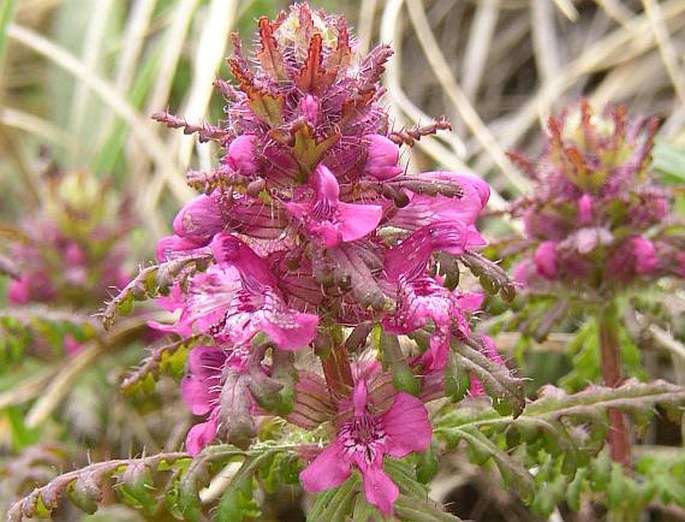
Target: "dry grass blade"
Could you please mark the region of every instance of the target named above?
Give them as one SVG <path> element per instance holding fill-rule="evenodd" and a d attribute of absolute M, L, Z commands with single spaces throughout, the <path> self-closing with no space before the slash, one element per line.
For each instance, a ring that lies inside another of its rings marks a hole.
<path fill-rule="evenodd" d="M 685 73 L 680 66 L 675 46 L 669 34 L 668 29 L 665 24 L 661 8 L 658 3 L 652 0 L 643 0 L 643 4 L 658 46 L 663 61 L 672 83 L 675 91 L 680 99 L 681 103 L 685 104 Z"/>
<path fill-rule="evenodd" d="M 120 54 L 114 84 L 116 89 L 120 92 L 125 92 L 131 85 L 139 60 L 147 32 L 148 32 L 151 19 L 157 0 L 137 0 L 133 5 L 122 39 L 124 45 Z"/>
<path fill-rule="evenodd" d="M 378 4 L 378 0 L 362 0 L 359 12 L 359 20 L 357 33 L 358 41 L 358 50 L 360 54 L 364 54 L 369 51 L 373 30 L 373 24 L 375 20 L 375 15 Z"/>
<path fill-rule="evenodd" d="M 89 5 L 91 11 L 82 48 L 81 62 L 85 68 L 97 74 L 100 68 L 103 41 L 106 35 L 107 21 L 111 15 L 113 4 L 111 0 L 101 0 Z M 84 82 L 75 82 L 68 127 L 74 135 L 79 136 L 83 134 L 84 125 L 91 96 L 90 90 Z"/>
<path fill-rule="evenodd" d="M 555 13 L 550 3 L 546 0 L 532 0 L 531 7 L 531 29 L 537 67 L 543 81 L 548 81 L 558 75 L 561 68 L 560 59 L 560 51 L 557 39 L 558 30 L 556 29 L 554 18 Z"/>
<path fill-rule="evenodd" d="M 553 105 L 571 85 L 590 72 L 610 67 L 616 61 L 625 61 L 629 59 L 628 53 L 633 55 L 642 54 L 655 45 L 653 32 L 649 30 L 649 22 L 644 15 L 635 17 L 624 26 L 618 28 L 588 47 L 562 70 L 558 76 L 542 84 L 536 95 L 524 104 L 508 122 L 500 127 L 496 134 L 501 145 L 506 148 L 514 146 L 537 121 L 539 116 L 543 116 L 548 113 Z M 685 3 L 681 0 L 674 0 L 661 6 L 664 19 L 672 19 L 682 26 L 685 22 L 678 17 L 685 11 Z"/>
<path fill-rule="evenodd" d="M 213 81 L 225 55 L 226 43 L 234 22 L 237 11 L 237 0 L 212 0 L 208 6 L 204 21 L 200 28 L 200 38 L 193 58 L 193 77 L 186 103 L 180 113 L 190 121 L 198 120 L 206 114 L 213 90 Z M 197 141 L 195 136 L 174 133 L 179 141 L 177 149 L 179 165 L 185 165 L 189 163 L 193 146 Z"/>
<path fill-rule="evenodd" d="M 172 12 L 170 18 L 173 22 L 165 29 L 165 43 L 156 83 L 146 105 L 145 113 L 151 113 L 165 106 L 167 102 L 178 66 L 181 53 L 186 40 L 186 35 L 199 0 L 178 0 L 176 7 Z"/>
<path fill-rule="evenodd" d="M 1 92 L 3 74 L 2 74 L 5 58 L 7 43 L 7 29 L 14 17 L 18 3 L 18 0 L 4 0 L 0 6 L 0 94 Z"/>
<path fill-rule="evenodd" d="M 166 182 L 179 202 L 184 202 L 193 194 L 183 181 L 183 177 L 178 168 L 169 158 L 169 154 L 164 145 L 154 132 L 148 119 L 141 116 L 135 110 L 111 85 L 88 69 L 78 60 L 74 56 L 30 29 L 12 24 L 8 33 L 11 38 L 44 56 L 71 73 L 86 84 L 115 112 L 129 125 L 132 133 L 141 143 L 145 143 L 145 149 L 160 171 L 164 173 Z"/>
<path fill-rule="evenodd" d="M 559 10 L 568 19 L 572 22 L 576 22 L 578 20 L 579 14 L 571 0 L 554 0 L 554 3 Z"/>
<path fill-rule="evenodd" d="M 486 65 L 486 61 L 492 42 L 501 4 L 500 0 L 486 0 L 478 5 L 470 31 L 461 70 L 463 91 L 470 100 L 474 100 L 480 84 Z"/>
<path fill-rule="evenodd" d="M 494 162 L 515 190 L 521 193 L 526 192 L 530 186 L 529 182 L 514 169 L 507 159 L 503 151 L 457 83 L 450 71 L 450 67 L 436 42 L 420 0 L 406 0 L 407 6 L 417 36 L 425 54 L 439 82 L 467 125 L 491 157 Z"/>
<path fill-rule="evenodd" d="M 8 107 L 2 107 L 0 110 L 0 123 L 6 126 L 11 127 L 25 131 L 37 137 L 41 140 L 47 143 L 51 143 L 63 146 L 68 150 L 73 149 L 75 145 L 72 136 L 61 128 L 53 123 L 32 114 Z"/>
<path fill-rule="evenodd" d="M 386 64 L 386 71 L 384 82 L 389 95 L 394 103 L 389 107 L 389 111 L 397 126 L 429 121 L 433 120 L 413 103 L 402 89 L 400 84 L 401 56 L 400 46 L 396 45 L 394 57 Z M 456 158 L 455 154 L 459 157 L 464 157 L 466 149 L 464 145 L 454 133 L 444 133 L 440 136 L 450 143 L 454 152 L 450 152 L 437 139 L 431 138 L 420 141 L 418 146 L 439 163 L 454 170 L 469 170 L 467 166 Z M 384 11 L 381 26 L 381 40 L 385 42 L 398 42 L 401 34 L 399 18 L 403 0 L 390 0 Z M 404 118 L 403 113 L 408 117 L 409 121 Z"/>

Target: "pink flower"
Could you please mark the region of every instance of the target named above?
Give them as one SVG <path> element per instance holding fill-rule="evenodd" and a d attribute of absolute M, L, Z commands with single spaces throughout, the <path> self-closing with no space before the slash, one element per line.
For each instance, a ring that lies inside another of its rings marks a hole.
<path fill-rule="evenodd" d="M 539 245 L 534 254 L 533 259 L 537 269 L 538 274 L 547 279 L 554 279 L 557 274 L 557 269 L 556 265 L 557 261 L 556 254 L 556 249 L 557 243 L 554 241 L 544 241 Z"/>
<path fill-rule="evenodd" d="M 405 207 L 399 208 L 390 221 L 391 225 L 405 229 L 412 230 L 435 223 L 458 222 L 470 227 L 474 232 L 476 219 L 487 203 L 490 195 L 490 190 L 487 184 L 479 178 L 468 174 L 441 171 L 423 173 L 418 176 L 423 180 L 430 180 L 458 186 L 461 190 L 461 197 L 450 197 L 439 194 L 435 196 L 416 194 L 408 190 L 409 202 Z"/>
<path fill-rule="evenodd" d="M 235 172 L 243 176 L 249 176 L 257 172 L 258 168 L 257 162 L 255 161 L 256 153 L 255 145 L 256 137 L 252 135 L 242 135 L 232 141 L 228 148 L 228 154 L 221 160 Z"/>
<path fill-rule="evenodd" d="M 210 246 L 221 268 L 234 267 L 240 275 L 241 288 L 228 303 L 223 320 L 211 328 L 216 338 L 235 346 L 241 346 L 249 342 L 258 332 L 263 332 L 282 350 L 290 351 L 303 348 L 312 342 L 316 334 L 319 319 L 317 315 L 300 312 L 287 306 L 279 289 L 277 281 L 267 265 L 251 248 L 234 236 L 221 233 L 216 235 Z"/>
<path fill-rule="evenodd" d="M 248 401 L 251 406 L 251 397 L 247 392 L 244 386 L 237 386 L 224 391 L 224 375 L 227 368 L 238 374 L 245 371 L 248 352 L 244 350 L 225 350 L 215 346 L 196 346 L 191 352 L 188 359 L 188 371 L 181 384 L 181 395 L 184 403 L 194 415 L 209 415 L 207 420 L 192 427 L 186 438 L 186 446 L 189 453 L 193 456 L 197 455 L 202 449 L 216 438 L 221 417 L 226 413 L 221 411 L 222 394 L 240 393 L 238 400 L 243 402 Z"/>
<path fill-rule="evenodd" d="M 446 364 L 454 329 L 462 335 L 467 336 L 471 333 L 469 314 L 479 309 L 483 300 L 483 294 L 452 291 L 438 284 L 429 277 L 421 277 L 411 280 L 400 279 L 397 298 L 398 306 L 394 313 L 383 321 L 383 325 L 387 332 L 400 335 L 412 333 L 430 323 L 433 325 L 429 348 L 423 357 L 427 370 L 442 370 Z"/>
<path fill-rule="evenodd" d="M 580 224 L 585 226 L 589 225 L 592 221 L 593 217 L 593 199 L 591 195 L 587 194 L 583 194 L 577 201 L 577 211 Z"/>
<path fill-rule="evenodd" d="M 310 181 L 314 194 L 311 200 L 303 203 L 287 202 L 286 207 L 291 214 L 304 223 L 305 227 L 315 240 L 325 247 L 333 247 L 343 242 L 353 241 L 362 238 L 374 230 L 378 225 L 382 216 L 382 207 L 378 205 L 352 204 L 341 202 L 339 198 L 340 190 L 337 179 L 328 168 L 321 163 L 316 169 Z"/>
<path fill-rule="evenodd" d="M 399 149 L 397 145 L 384 136 L 377 134 L 370 134 L 363 137 L 368 144 L 365 173 L 381 181 L 387 180 L 395 177 L 400 174 L 403 170 L 398 164 L 399 158 Z"/>
<path fill-rule="evenodd" d="M 406 393 L 397 393 L 390 408 L 378 416 L 369 411 L 370 402 L 366 382 L 361 380 L 356 384 L 353 394 L 353 417 L 340 425 L 335 441 L 321 452 L 300 475 L 301 484 L 309 492 L 319 492 L 339 486 L 349 478 L 353 465 L 361 471 L 364 493 L 367 501 L 378 508 L 384 515 L 390 515 L 399 493 L 398 487 L 383 471 L 382 465 L 385 455 L 400 458 L 414 452 L 424 451 L 430 444 L 432 437 L 432 429 L 426 408 L 420 400 Z"/>
<path fill-rule="evenodd" d="M 222 214 L 219 199 L 222 197 L 223 193 L 217 190 L 210 195 L 201 195 L 187 203 L 178 213 L 173 222 L 173 228 L 175 233 L 182 238 L 197 244 L 207 244 L 211 239 L 213 235 L 219 232 L 224 228 L 225 224 Z"/>
<path fill-rule="evenodd" d="M 320 107 L 318 97 L 308 94 L 302 98 L 301 102 L 301 106 L 300 110 L 307 120 L 311 125 L 316 125 L 318 119 Z"/>
<path fill-rule="evenodd" d="M 607 278 L 617 281 L 626 280 L 630 279 L 636 275 L 648 275 L 652 273 L 659 267 L 660 263 L 655 251 L 654 244 L 648 239 L 642 236 L 636 236 L 627 239 L 617 248 L 611 253 L 607 262 L 606 273 Z"/>

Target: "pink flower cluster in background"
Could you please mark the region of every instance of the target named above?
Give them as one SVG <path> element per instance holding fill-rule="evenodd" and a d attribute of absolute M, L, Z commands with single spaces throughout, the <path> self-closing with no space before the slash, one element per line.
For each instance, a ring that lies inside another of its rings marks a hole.
<path fill-rule="evenodd" d="M 546 147 L 542 157 L 533 162 L 512 153 L 512 158 L 534 178 L 535 190 L 514 204 L 515 213 L 523 217 L 525 225 L 525 247 L 530 252 L 515 269 L 516 280 L 527 285 L 543 285 L 555 282 L 595 295 L 610 295 L 629 284 L 649 281 L 665 275 L 684 276 L 683 254 L 683 237 L 669 233 L 671 194 L 667 188 L 658 184 L 650 170 L 650 156 L 658 121 L 641 119 L 629 121 L 624 106 L 608 106 L 600 113 L 584 101 L 577 107 L 549 120 Z"/>

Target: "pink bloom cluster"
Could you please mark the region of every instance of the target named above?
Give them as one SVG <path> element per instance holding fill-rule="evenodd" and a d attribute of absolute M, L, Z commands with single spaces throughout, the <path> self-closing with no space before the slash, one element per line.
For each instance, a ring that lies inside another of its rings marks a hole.
<path fill-rule="evenodd" d="M 189 432 L 186 445 L 193 455 L 217 437 L 236 444 L 249 445 L 260 415 L 276 414 L 307 430 L 329 421 L 334 425 L 333 441 L 302 474 L 303 486 L 313 492 L 340 485 L 355 467 L 362 473 L 367 500 L 388 514 L 400 491 L 382 469 L 384 455 L 399 457 L 428 448 L 432 432 L 423 400 L 403 391 L 393 391 L 391 372 L 378 369 L 355 378 L 359 365 L 350 355 L 351 345 L 363 350 L 374 327 L 396 336 L 422 333 L 430 339 L 426 347 L 393 363 L 406 365 L 420 384 L 444 374 L 450 349 L 471 336 L 471 316 L 481 305 L 482 295 L 448 287 L 438 271 L 437 254 L 454 260 L 485 244 L 474 223 L 490 197 L 487 184 L 471 175 L 432 171 L 409 177 L 399 164 L 402 134 L 390 132 L 387 111 L 378 103 L 384 91 L 378 83 L 391 48 L 381 45 L 356 63 L 344 19 L 298 4 L 272 22 L 263 17 L 259 22 L 259 48 L 252 56 L 245 56 L 236 38 L 234 56 L 228 60 L 239 88 L 218 80 L 216 85 L 228 100 L 226 125 L 193 127 L 165 112 L 155 116 L 169 125 L 198 131 L 201 139 L 217 140 L 225 151 L 216 172 L 189 174 L 190 183 L 205 190 L 180 211 L 173 222 L 174 234 L 159 241 L 158 260 L 171 261 L 198 254 L 211 256 L 214 262 L 206 272 L 193 275 L 160 303 L 179 314 L 177 323 L 161 327 L 183 336 L 202 333 L 212 342 L 193 349 L 181 394 L 193 413 L 209 417 Z M 321 360 L 322 373 L 296 368 L 293 352 L 312 349 Z"/>
<path fill-rule="evenodd" d="M 40 303 L 80 309 L 87 308 L 91 311 L 98 309 L 114 287 L 123 287 L 131 277 L 123 267 L 127 249 L 121 239 L 132 229 L 134 221 L 126 206 L 115 201 L 114 194 L 92 176 L 80 171 L 64 173 L 57 171 L 45 178 L 44 200 L 35 213 L 26 216 L 18 227 L 14 242 L 9 245 L 8 251 L 19 272 L 18 278 L 9 283 L 7 295 L 8 301 L 15 306 Z M 65 350 L 72 352 L 78 349 L 78 344 L 68 335 Z"/>
<path fill-rule="evenodd" d="M 536 186 L 534 192 L 514 204 L 515 213 L 522 215 L 525 223 L 525 247 L 530 253 L 515 269 L 516 280 L 527 285 L 544 285 L 556 282 L 568 287 L 597 296 L 611 295 L 625 285 L 670 274 L 684 276 L 683 237 L 669 233 L 669 209 L 672 196 L 666 188 L 655 183 L 650 168 L 650 156 L 658 121 L 639 119 L 628 122 L 625 106 L 607 106 L 601 114 L 597 112 L 584 100 L 575 108 L 549 120 L 545 152 L 541 158 L 532 162 L 513 153 L 511 157 L 534 178 Z"/>

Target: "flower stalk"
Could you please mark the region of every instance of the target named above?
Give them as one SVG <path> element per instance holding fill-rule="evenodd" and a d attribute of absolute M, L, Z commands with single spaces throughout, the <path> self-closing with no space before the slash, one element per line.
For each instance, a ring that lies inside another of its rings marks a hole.
<path fill-rule="evenodd" d="M 622 381 L 622 373 L 620 343 L 618 334 L 619 322 L 617 303 L 613 301 L 601 308 L 599 315 L 599 335 L 600 359 L 602 378 L 605 385 L 612 388 L 618 387 Z M 632 463 L 629 434 L 624 416 L 618 409 L 608 408 L 609 426 L 608 442 L 612 459 L 627 468 Z"/>

